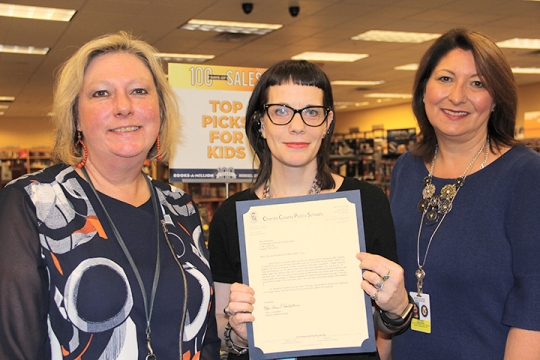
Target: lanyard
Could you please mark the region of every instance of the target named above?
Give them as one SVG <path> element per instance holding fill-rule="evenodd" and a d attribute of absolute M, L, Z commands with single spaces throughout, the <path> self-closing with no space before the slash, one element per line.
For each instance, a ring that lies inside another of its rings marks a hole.
<path fill-rule="evenodd" d="M 146 321 L 146 338 L 148 353 L 146 359 L 156 359 L 156 356 L 153 351 L 150 338 L 151 330 L 150 324 L 152 315 L 154 302 L 161 269 L 159 239 L 160 224 L 158 211 L 157 200 L 151 183 L 147 176 L 143 173 L 144 178 L 148 186 L 151 196 L 156 224 L 156 236 L 157 250 L 156 265 L 150 298 L 150 302 L 148 302 L 146 291 L 139 271 L 122 237 L 118 231 L 113 221 L 98 194 L 84 166 L 81 169 L 87 181 L 92 189 L 106 216 L 110 224 L 114 234 L 124 253 L 136 277 L 140 287 L 143 299 Z"/>

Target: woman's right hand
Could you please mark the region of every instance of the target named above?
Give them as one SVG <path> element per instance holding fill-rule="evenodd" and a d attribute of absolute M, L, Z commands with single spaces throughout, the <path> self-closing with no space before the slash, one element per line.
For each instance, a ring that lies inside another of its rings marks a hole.
<path fill-rule="evenodd" d="M 247 285 L 239 283 L 232 283 L 230 289 L 229 302 L 227 308 L 229 315 L 229 322 L 235 334 L 243 344 L 238 342 L 233 339 L 233 341 L 239 345 L 246 346 L 248 342 L 247 335 L 247 328 L 246 323 L 253 322 L 255 318 L 252 314 L 254 309 L 255 297 L 254 298 L 255 291 Z"/>

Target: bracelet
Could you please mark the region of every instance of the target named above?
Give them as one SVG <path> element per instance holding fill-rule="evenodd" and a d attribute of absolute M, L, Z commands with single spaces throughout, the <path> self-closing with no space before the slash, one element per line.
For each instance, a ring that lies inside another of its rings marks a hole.
<path fill-rule="evenodd" d="M 232 341 L 231 336 L 231 332 L 232 328 L 229 322 L 228 322 L 225 328 L 224 334 L 225 342 L 225 343 L 230 352 L 236 355 L 241 355 L 245 354 L 248 350 L 248 348 L 237 345 Z"/>
<path fill-rule="evenodd" d="M 412 319 L 413 312 L 412 309 L 414 305 L 414 300 L 409 294 L 409 305 L 401 316 L 393 319 L 387 316 L 386 311 L 379 309 L 380 317 L 385 327 L 392 331 L 396 331 L 403 330 L 409 324 Z"/>

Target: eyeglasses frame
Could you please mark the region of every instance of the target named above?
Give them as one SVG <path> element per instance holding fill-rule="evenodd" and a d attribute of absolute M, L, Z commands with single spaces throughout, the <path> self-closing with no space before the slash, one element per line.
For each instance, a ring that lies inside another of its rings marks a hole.
<path fill-rule="evenodd" d="M 319 127 L 323 125 L 327 119 L 329 114 L 333 110 L 329 107 L 323 106 L 308 106 L 301 109 L 296 109 L 290 106 L 283 104 L 274 103 L 270 104 L 265 104 L 264 106 L 265 112 L 272 123 L 273 124 L 279 126 L 284 126 L 290 124 L 296 114 L 298 113 L 303 122 L 306 126 L 313 127 Z M 288 122 L 282 124 L 278 124 L 273 121 L 269 113 L 268 108 L 271 106 L 280 106 L 285 107 L 293 111 L 293 114 Z M 319 125 L 312 125 L 307 123 L 303 118 L 302 112 L 310 108 L 320 108 L 326 110 L 325 117 Z"/>

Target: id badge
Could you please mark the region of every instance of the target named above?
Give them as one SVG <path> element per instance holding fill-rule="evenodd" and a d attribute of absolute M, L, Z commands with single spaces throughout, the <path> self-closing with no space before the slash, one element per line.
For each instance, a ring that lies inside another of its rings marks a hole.
<path fill-rule="evenodd" d="M 429 294 L 423 293 L 419 296 L 417 292 L 410 292 L 411 297 L 413 298 L 415 303 L 413 307 L 413 317 L 411 323 L 411 330 L 427 333 L 431 333 L 431 312 Z"/>

